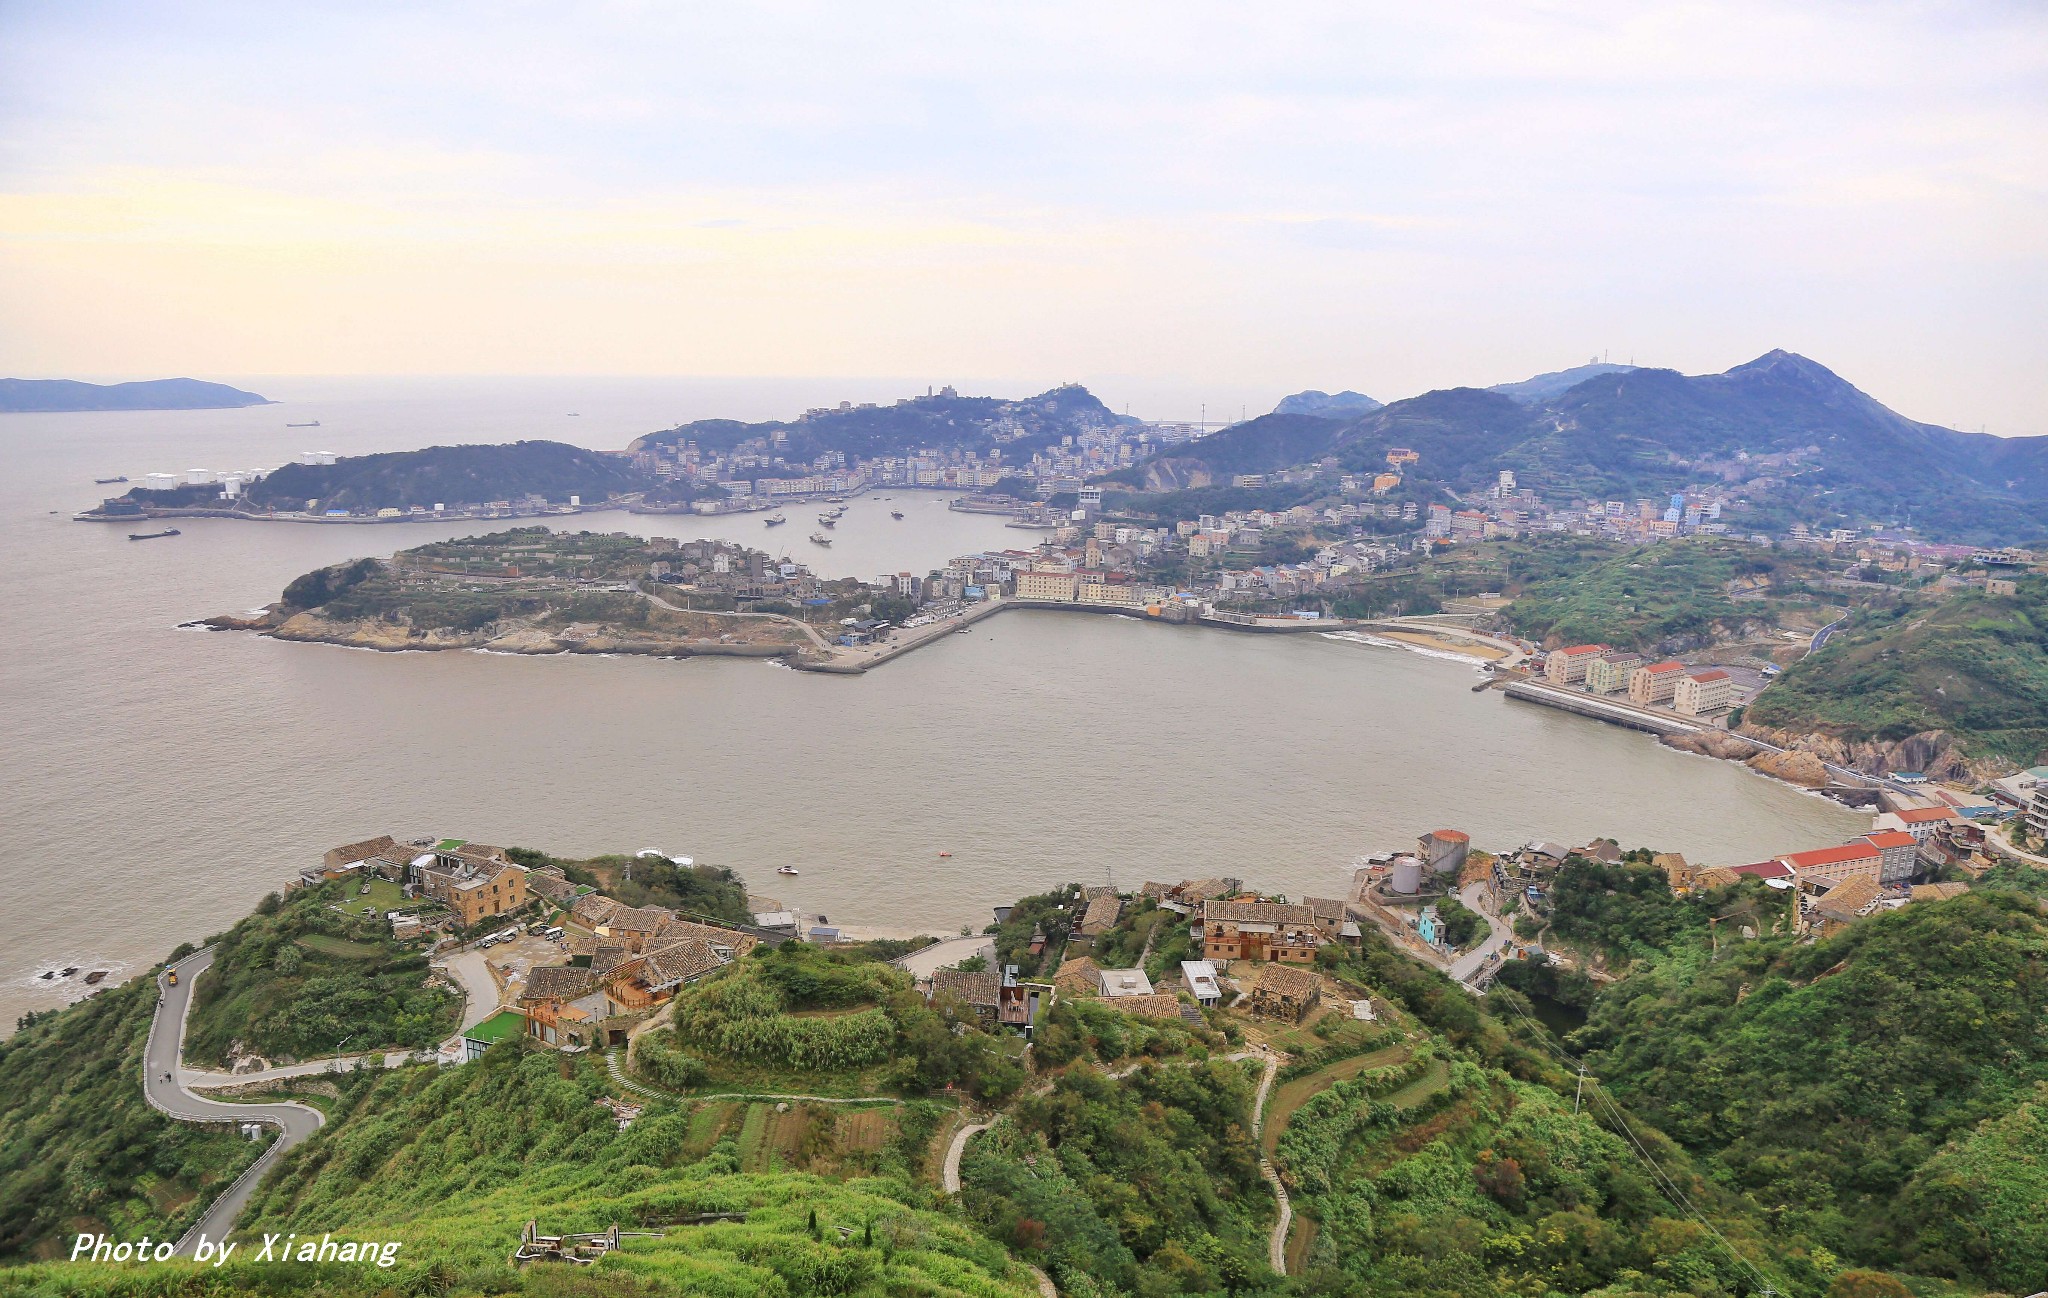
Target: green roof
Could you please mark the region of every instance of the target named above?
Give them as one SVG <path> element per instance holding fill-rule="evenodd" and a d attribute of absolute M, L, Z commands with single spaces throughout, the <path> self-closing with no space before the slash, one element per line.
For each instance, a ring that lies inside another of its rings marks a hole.
<path fill-rule="evenodd" d="M 435 851 L 452 851 L 467 844 L 467 840 L 455 839 L 442 839 L 436 846 Z"/>
<path fill-rule="evenodd" d="M 463 1033 L 465 1038 L 487 1045 L 492 1045 L 509 1037 L 522 1034 L 525 1030 L 525 1015 L 514 1009 L 503 1009 Z"/>

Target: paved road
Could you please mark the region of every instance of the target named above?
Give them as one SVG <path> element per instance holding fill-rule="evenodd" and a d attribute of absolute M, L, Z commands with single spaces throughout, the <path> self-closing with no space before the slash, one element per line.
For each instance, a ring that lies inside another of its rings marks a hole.
<path fill-rule="evenodd" d="M 201 1232 L 216 1242 L 226 1236 L 266 1169 L 290 1149 L 314 1134 L 325 1122 L 319 1109 L 292 1103 L 261 1104 L 220 1102 L 195 1096 L 174 1078 L 179 1072 L 187 1016 L 193 984 L 211 963 L 212 951 L 210 947 L 185 958 L 174 967 L 178 979 L 174 986 L 161 974 L 158 980 L 160 999 L 152 1023 L 145 1052 L 143 1081 L 146 1100 L 155 1108 L 176 1120 L 196 1122 L 258 1122 L 280 1131 L 279 1137 L 208 1209 L 177 1246 L 178 1255 L 187 1257 Z"/>
<path fill-rule="evenodd" d="M 1807 656 L 1824 647 L 1827 640 L 1845 625 L 1846 618 L 1835 621 L 1820 629 L 1813 637 L 1806 651 Z"/>
<path fill-rule="evenodd" d="M 1467 982 L 1487 968 L 1491 960 L 1502 950 L 1513 935 L 1511 925 L 1494 914 L 1490 903 L 1487 884 L 1473 882 L 1460 891 L 1459 898 L 1469 908 L 1480 914 L 1491 930 L 1487 939 L 1478 946 L 1455 959 L 1449 970 L 1451 977 L 1460 982 Z"/>
<path fill-rule="evenodd" d="M 994 1123 L 993 1118 L 988 1121 L 967 1125 L 957 1132 L 950 1143 L 943 1163 L 942 1182 L 944 1190 L 948 1195 L 957 1194 L 961 1192 L 960 1164 L 967 1143 L 974 1136 L 989 1129 Z"/>

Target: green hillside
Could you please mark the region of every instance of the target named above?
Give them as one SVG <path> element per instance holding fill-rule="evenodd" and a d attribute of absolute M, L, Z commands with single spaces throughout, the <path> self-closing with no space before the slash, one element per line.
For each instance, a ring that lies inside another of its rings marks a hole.
<path fill-rule="evenodd" d="M 1991 1249 L 1970 1246 L 1971 1230 L 2000 1231 L 1994 1218 L 1963 1228 L 1945 1219 L 1944 1206 L 1963 1199 L 2007 1205 L 2040 1177 L 2018 1154 L 2039 1138 L 2036 1116 L 2014 1116 L 2048 1078 L 2048 922 L 2031 900 L 1982 891 L 1874 916 L 1815 946 L 1778 938 L 1721 946 L 1718 958 L 1692 943 L 1601 992 L 1575 1042 L 1589 1051 L 1591 1068 L 1622 1101 L 1703 1159 L 1729 1184 L 1769 1211 L 1783 1235 L 1803 1235 L 1842 1257 L 1996 1285 L 2032 1286 L 1998 1258 L 2005 1236 Z"/>
<path fill-rule="evenodd" d="M 826 410 L 798 419 L 749 423 L 725 419 L 700 420 L 636 439 L 630 450 L 694 442 L 704 449 L 729 450 L 748 440 L 780 438 L 776 452 L 801 463 L 832 452 L 863 458 L 904 455 L 923 449 L 1002 450 L 1006 459 L 1027 460 L 1031 452 L 1092 428 L 1103 428 L 1128 421 L 1112 412 L 1084 387 L 1070 383 L 1024 399 L 938 395 L 911 397 L 889 404 L 854 405 Z"/>
<path fill-rule="evenodd" d="M 1530 582 L 1508 610 L 1508 617 L 1516 632 L 1533 639 L 1573 643 L 1604 643 L 1617 647 L 1650 652 L 1663 645 L 1697 644 L 1737 632 L 1762 610 L 1738 606 L 1728 595 L 1728 583 L 1738 576 L 1770 571 L 1770 559 L 1752 547 L 1712 539 L 1629 548 L 1576 566 L 1566 573 Z"/>
<path fill-rule="evenodd" d="M 1901 602 L 1864 609 L 1819 652 L 1800 660 L 1749 709 L 1746 717 L 1755 724 L 1799 732 L 1819 732 L 1847 739 L 1897 740 L 1923 731 L 1948 731 L 1974 756 L 2032 766 L 2048 755 L 2048 577 L 2021 578 L 2016 597 L 1994 597 L 1971 591 L 1930 607 Z"/>
<path fill-rule="evenodd" d="M 153 978 L 145 975 L 63 1010 L 30 1016 L 0 1047 L 0 1263 L 54 1256 L 68 1231 L 177 1237 L 260 1150 L 229 1130 L 173 1122 L 147 1106 L 141 1085 L 143 1051 L 156 998 Z M 11 1273 L 0 1268 L 0 1291 L 8 1290 Z"/>
<path fill-rule="evenodd" d="M 421 950 L 395 942 L 380 912 L 344 915 L 335 906 L 356 899 L 347 884 L 334 882 L 269 899 L 217 940 L 214 963 L 196 982 L 186 1041 L 186 1058 L 195 1065 L 223 1067 L 231 1043 L 278 1063 L 333 1053 L 345 1040 L 352 1053 L 387 1048 L 429 1049 L 455 1029 L 460 1006 L 452 992 L 427 986 L 428 960 Z"/>
<path fill-rule="evenodd" d="M 281 509 L 303 509 L 310 499 L 321 509 L 372 509 L 470 505 L 499 500 L 519 500 L 532 493 L 561 504 L 574 494 L 591 503 L 648 487 L 653 482 L 620 456 L 549 441 L 524 441 L 510 444 L 446 446 L 341 458 L 331 465 L 286 464 L 245 489 L 245 497 L 253 504 Z"/>

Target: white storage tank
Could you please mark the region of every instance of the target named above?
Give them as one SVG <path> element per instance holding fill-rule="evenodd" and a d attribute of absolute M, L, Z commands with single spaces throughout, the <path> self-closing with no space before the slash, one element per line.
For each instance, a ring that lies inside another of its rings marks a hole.
<path fill-rule="evenodd" d="M 167 473 L 150 473 L 144 476 L 143 489 L 155 491 L 173 491 L 182 485 L 178 475 Z"/>
<path fill-rule="evenodd" d="M 1422 863 L 1418 858 L 1410 855 L 1395 857 L 1391 869 L 1391 887 L 1393 892 L 1403 895 L 1414 895 L 1420 890 Z"/>
<path fill-rule="evenodd" d="M 185 478 L 187 485 L 207 485 L 216 482 L 216 475 L 213 470 L 205 468 L 191 468 L 186 471 Z"/>
<path fill-rule="evenodd" d="M 1421 853 L 1431 869 L 1437 874 L 1455 874 L 1462 870 L 1469 852 L 1469 836 L 1463 831 L 1452 829 L 1437 829 L 1423 836 L 1419 844 Z"/>

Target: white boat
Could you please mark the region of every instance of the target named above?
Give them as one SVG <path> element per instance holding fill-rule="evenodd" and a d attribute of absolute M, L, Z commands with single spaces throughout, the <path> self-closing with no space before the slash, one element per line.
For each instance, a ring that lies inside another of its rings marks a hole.
<path fill-rule="evenodd" d="M 793 876 L 798 875 L 799 871 L 796 867 L 785 865 L 777 869 L 776 874 L 783 875 Z"/>

